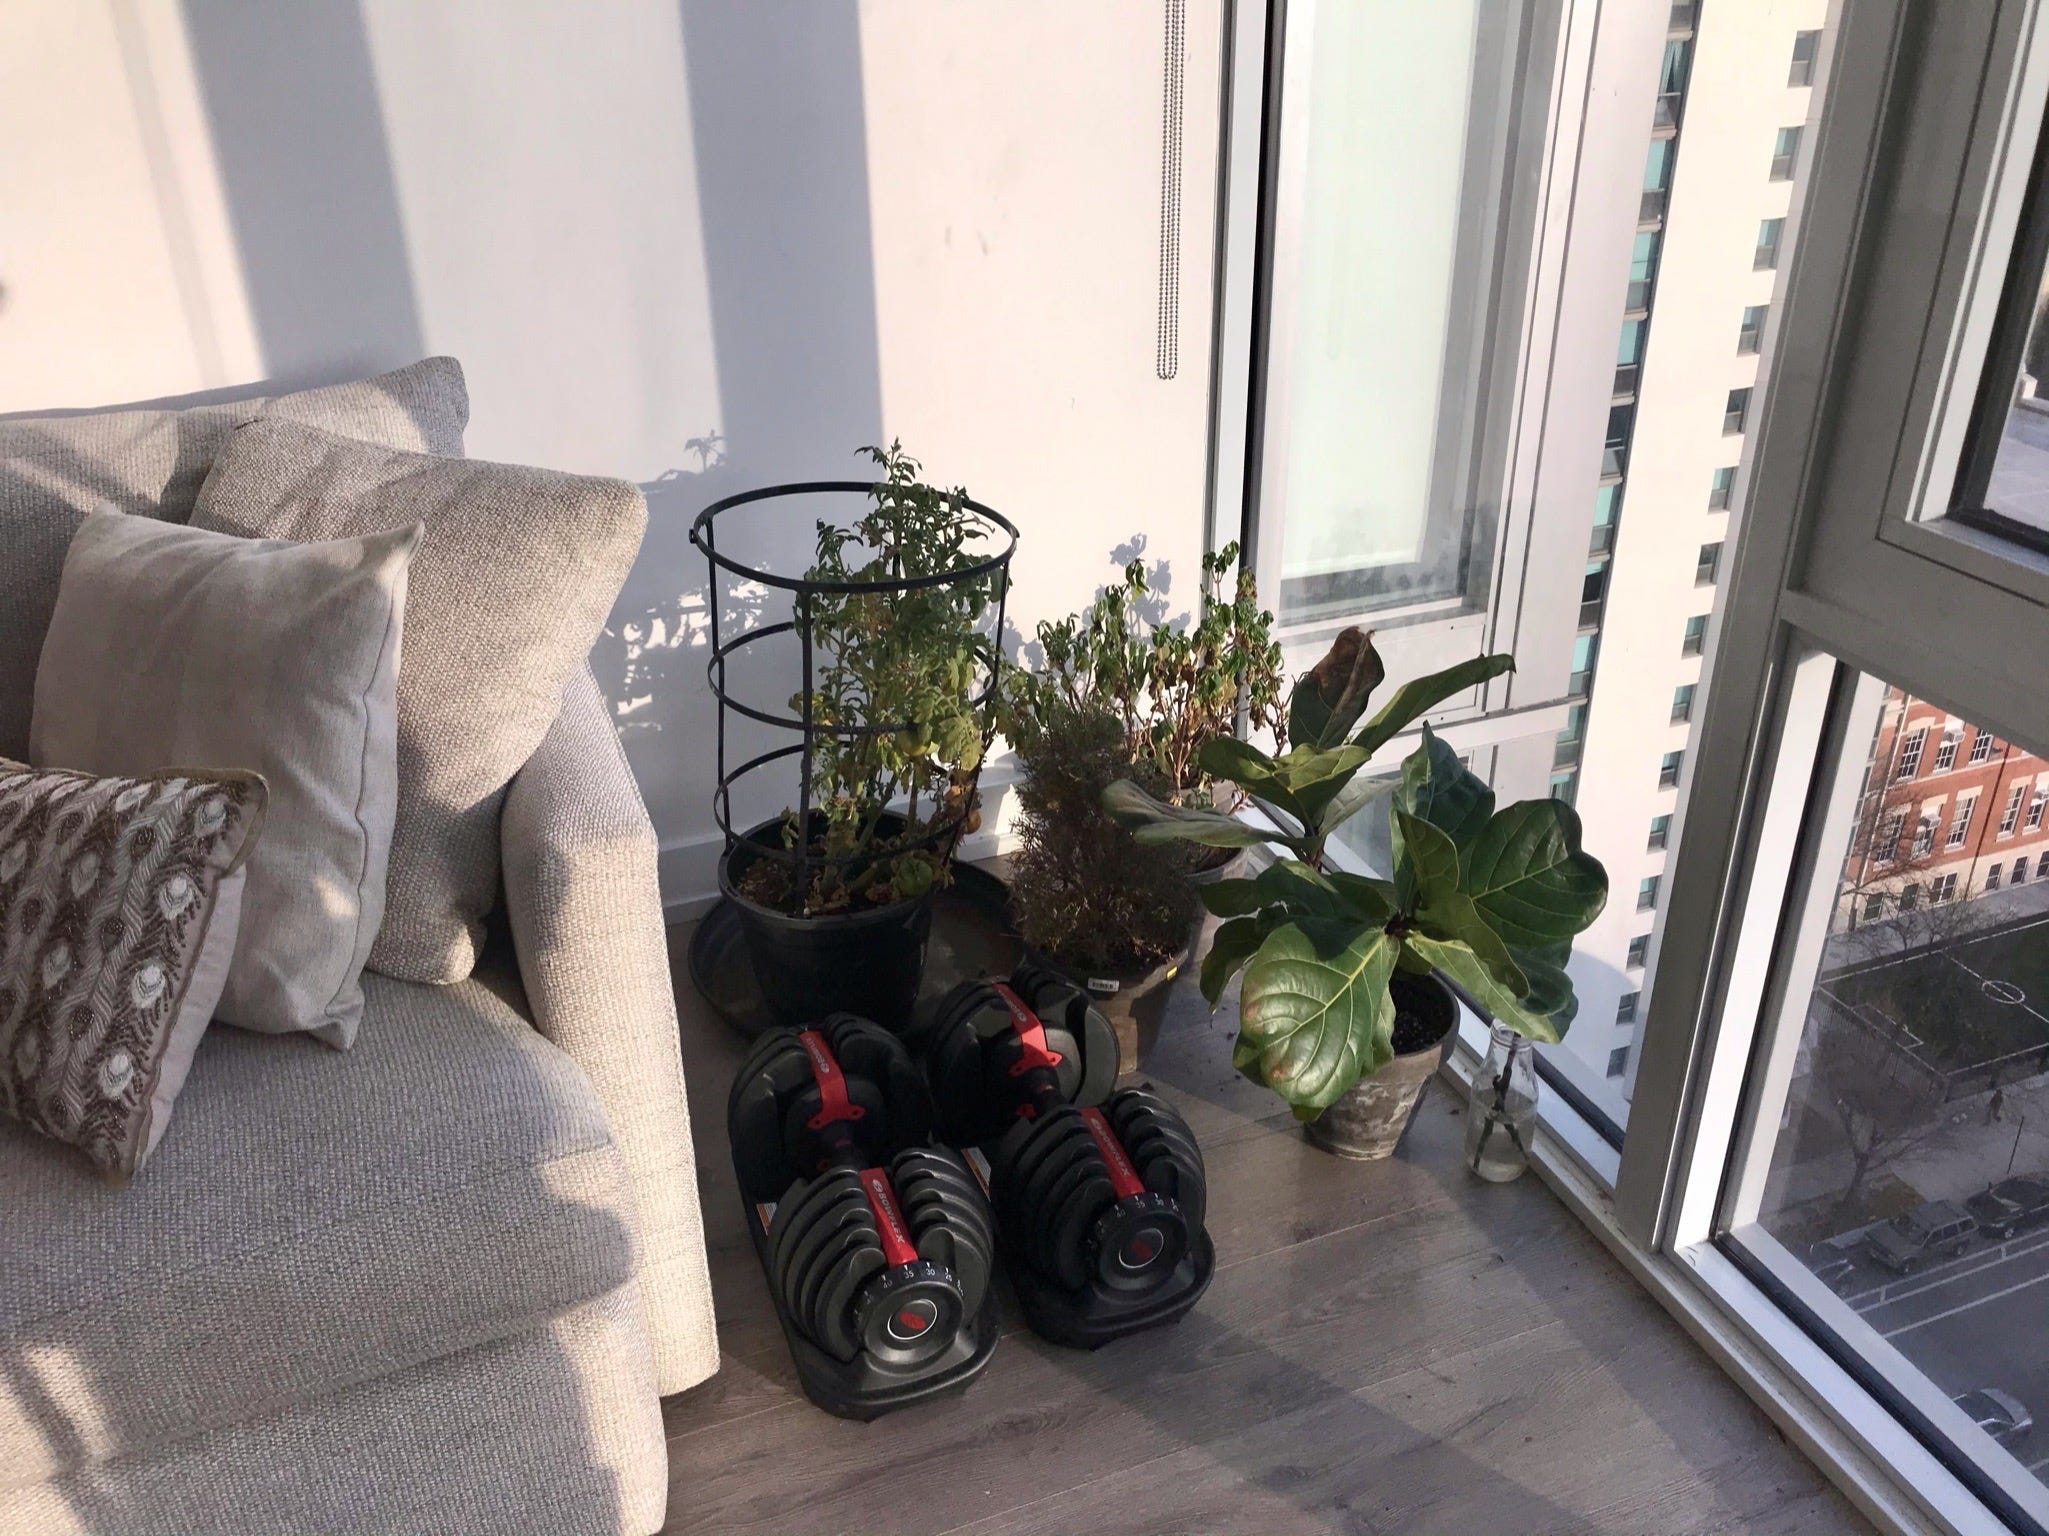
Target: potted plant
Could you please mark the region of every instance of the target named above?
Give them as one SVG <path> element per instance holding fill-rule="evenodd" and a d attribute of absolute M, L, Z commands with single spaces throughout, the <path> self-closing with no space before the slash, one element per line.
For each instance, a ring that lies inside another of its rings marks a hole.
<path fill-rule="evenodd" d="M 1136 1068 L 1141 1039 L 1156 1028 L 1168 986 L 1188 957 L 1201 915 L 1195 883 L 1222 877 L 1234 850 L 1198 849 L 1188 843 L 1140 845 L 1103 810 L 1102 794 L 1117 779 L 1137 781 L 1164 803 L 1230 810 L 1243 798 L 1233 785 L 1217 783 L 1200 765 L 1203 744 L 1234 733 L 1241 707 L 1255 728 L 1280 731 L 1280 653 L 1248 572 L 1236 571 L 1236 544 L 1205 556 L 1197 610 L 1185 625 L 1169 624 L 1139 559 L 1083 613 L 1038 625 L 1039 666 L 1007 668 L 1000 719 L 1023 767 L 1011 890 L 1012 914 L 1033 957 L 1089 990 L 1117 1029 L 1125 1068 Z"/>
<path fill-rule="evenodd" d="M 794 1023 L 846 1008 L 890 1024 L 908 1019 L 922 976 L 933 892 L 948 882 L 959 841 L 979 825 L 976 783 L 994 725 L 991 701 L 997 653 L 987 620 L 1007 582 L 1008 549 L 987 557 L 975 545 L 993 530 L 1015 531 L 960 490 L 943 491 L 922 482 L 918 464 L 896 444 L 862 450 L 884 470 L 880 482 L 777 488 L 751 496 L 848 489 L 868 496 L 866 511 L 849 526 L 819 521 L 812 567 L 792 583 L 807 684 L 788 700 L 801 740 L 801 804 L 731 839 L 719 866 L 720 891 L 736 906 L 754 971 L 773 1010 Z M 721 822 L 729 783 L 767 761 L 761 757 L 720 780 Z"/>
<path fill-rule="evenodd" d="M 1362 773 L 1381 748 L 1443 701 L 1514 668 L 1509 655 L 1482 656 L 1404 685 L 1360 723 L 1385 671 L 1368 633 L 1347 629 L 1291 693 L 1288 724 L 1295 746 L 1277 756 L 1238 740 L 1216 740 L 1202 750 L 1208 772 L 1237 782 L 1272 825 L 1271 832 L 1218 812 L 1171 805 L 1128 780 L 1110 786 L 1104 804 L 1144 843 L 1185 840 L 1223 848 L 1270 842 L 1282 855 L 1254 878 L 1219 881 L 1201 893 L 1209 910 L 1224 919 L 1202 963 L 1201 986 L 1213 1008 L 1233 975 L 1244 969 L 1234 1065 L 1284 1098 L 1322 1143 L 1353 1156 L 1385 1156 L 1399 1138 L 1428 1070 L 1375 1081 L 1392 1063 L 1436 1052 L 1457 1015 L 1436 977 L 1447 977 L 1523 1041 L 1561 1040 L 1577 1006 L 1565 965 L 1573 941 L 1606 902 L 1606 872 L 1581 849 L 1578 818 L 1564 802 L 1544 798 L 1497 808 L 1493 793 L 1428 726 L 1395 778 L 1371 779 Z M 1392 849 L 1390 879 L 1372 878 L 1329 867 L 1327 845 L 1341 826 L 1362 813 L 1387 817 Z"/>

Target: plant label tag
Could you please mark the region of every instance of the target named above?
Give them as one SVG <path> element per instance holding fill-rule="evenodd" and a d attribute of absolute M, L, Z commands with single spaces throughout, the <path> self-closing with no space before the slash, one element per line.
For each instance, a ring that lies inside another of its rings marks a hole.
<path fill-rule="evenodd" d="M 1100 996 L 1108 996 L 1116 994 L 1121 988 L 1121 983 L 1114 979 L 1090 977 L 1086 982 L 1087 991 Z"/>

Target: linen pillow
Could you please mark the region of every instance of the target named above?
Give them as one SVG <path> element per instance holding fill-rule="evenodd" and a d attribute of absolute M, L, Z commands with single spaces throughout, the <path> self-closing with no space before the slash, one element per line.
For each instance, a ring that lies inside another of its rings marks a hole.
<path fill-rule="evenodd" d="M 187 772 L 125 779 L 37 769 L 0 759 L 0 1110 L 40 1133 L 77 1147 L 103 1172 L 124 1179 L 138 1170 L 159 1142 L 229 969 L 243 888 L 244 864 L 264 820 L 265 785 L 256 775 Z"/>
<path fill-rule="evenodd" d="M 408 566 L 421 535 L 417 525 L 356 539 L 306 544 L 252 540 L 103 510 L 89 515 L 72 544 L 38 672 L 30 759 L 40 766 L 125 775 L 181 766 L 250 768 L 270 783 L 268 829 L 250 864 L 242 933 L 218 1008 L 223 1021 L 263 1032 L 307 1031 L 341 1049 L 352 1043 L 363 1008 L 360 975 L 382 917 L 397 781 L 395 706 Z"/>
<path fill-rule="evenodd" d="M 377 448 L 290 422 L 264 419 L 236 431 L 200 491 L 193 525 L 257 538 L 333 539 L 399 523 L 422 523 L 425 533 L 411 569 L 398 700 L 398 799 L 384 924 L 371 953 L 369 968 L 406 980 L 447 984 L 470 974 L 499 885 L 499 813 L 508 784 L 554 722 L 570 674 L 584 661 L 637 553 L 647 514 L 641 493 L 628 482 L 470 460 L 452 460 Z"/>
<path fill-rule="evenodd" d="M 460 457 L 470 408 L 461 366 L 453 357 L 434 357 L 375 377 L 272 397 L 179 409 L 131 409 L 0 420 L 0 755 L 26 755 L 38 651 L 48 624 L 68 543 L 87 512 L 108 502 L 125 512 L 183 523 L 215 456 L 237 425 L 266 415 L 290 419 L 396 447 Z"/>

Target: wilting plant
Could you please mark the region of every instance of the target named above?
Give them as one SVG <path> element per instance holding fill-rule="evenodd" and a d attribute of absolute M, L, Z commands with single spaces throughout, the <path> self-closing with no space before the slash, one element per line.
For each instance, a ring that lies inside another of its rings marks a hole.
<path fill-rule="evenodd" d="M 1223 921 L 1202 964 L 1201 987 L 1213 1008 L 1234 974 L 1244 969 L 1234 1064 L 1310 1119 L 1392 1058 L 1396 1009 L 1387 984 L 1395 971 L 1438 972 L 1460 986 L 1498 1020 L 1536 1042 L 1561 1040 L 1578 1006 L 1565 967 L 1572 939 L 1596 918 L 1606 899 L 1606 871 L 1581 849 L 1579 819 L 1564 802 L 1542 798 L 1497 808 L 1493 791 L 1428 727 L 1395 778 L 1362 775 L 1378 750 L 1442 702 L 1514 668 L 1508 654 L 1484 655 L 1403 685 L 1360 724 L 1386 671 L 1367 633 L 1346 629 L 1289 696 L 1289 749 L 1276 757 L 1238 739 L 1219 739 L 1202 748 L 1203 769 L 1240 786 L 1273 826 L 1271 831 L 1211 810 L 1173 806 L 1126 779 L 1105 791 L 1105 806 L 1143 842 L 1188 841 L 1226 848 L 1271 843 L 1285 854 L 1254 878 L 1215 882 L 1202 891 L 1203 902 Z M 1328 867 L 1329 840 L 1352 817 L 1370 812 L 1390 819 L 1392 878 L 1371 878 Z"/>

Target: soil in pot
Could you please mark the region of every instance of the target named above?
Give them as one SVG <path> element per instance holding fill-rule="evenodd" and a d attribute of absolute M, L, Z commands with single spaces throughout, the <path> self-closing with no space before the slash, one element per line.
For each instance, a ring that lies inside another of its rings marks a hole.
<path fill-rule="evenodd" d="M 1399 972 L 1389 981 L 1397 1012 L 1392 1038 L 1396 1055 L 1380 1071 L 1356 1085 L 1304 1128 L 1307 1136 L 1315 1144 L 1339 1156 L 1356 1160 L 1379 1160 L 1394 1153 L 1425 1088 L 1441 1063 L 1444 1042 L 1457 1023 L 1457 1005 L 1448 989 L 1434 976 L 1415 976 Z"/>
<path fill-rule="evenodd" d="M 802 1027 L 836 1010 L 850 1011 L 900 1033 L 909 1027 L 923 976 L 931 923 L 932 895 L 816 916 L 787 912 L 761 899 L 787 888 L 788 882 L 760 850 L 782 849 L 782 818 L 774 818 L 751 829 L 722 856 L 719 867 L 720 890 L 737 912 L 746 948 L 764 998 L 781 1023 Z"/>

